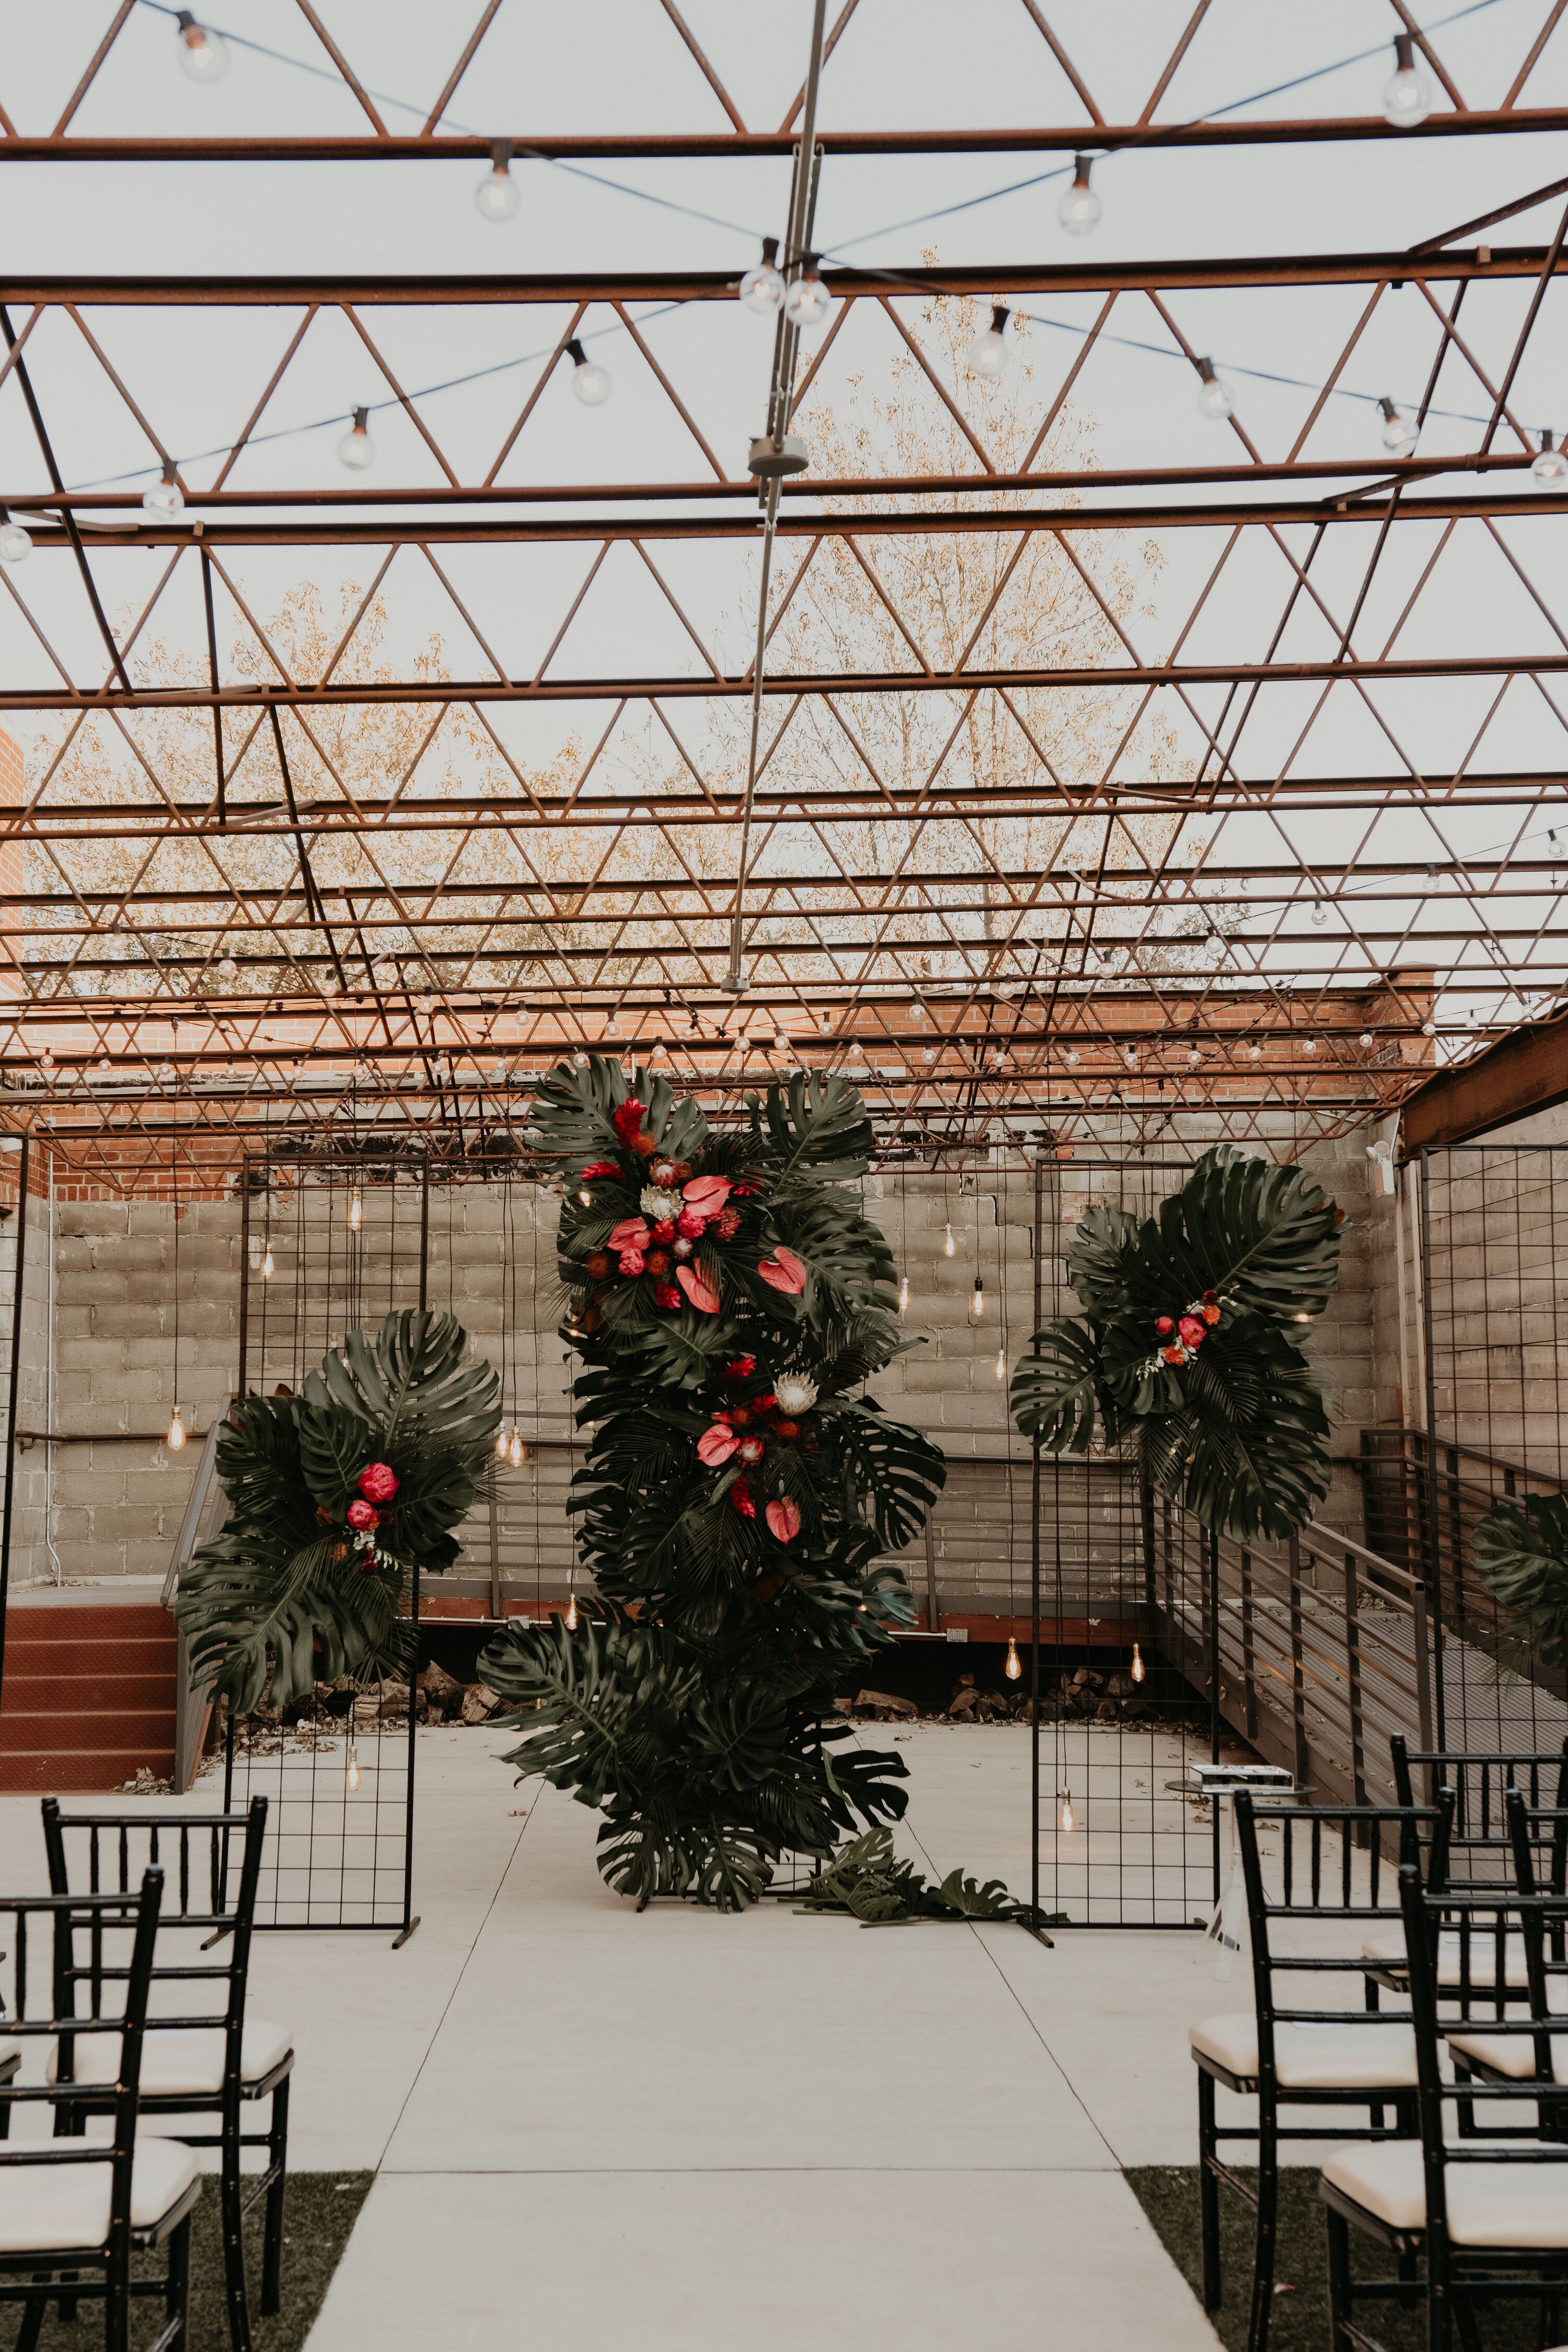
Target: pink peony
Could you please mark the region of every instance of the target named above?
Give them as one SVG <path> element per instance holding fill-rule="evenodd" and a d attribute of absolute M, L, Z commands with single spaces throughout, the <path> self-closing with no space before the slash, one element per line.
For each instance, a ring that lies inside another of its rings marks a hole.
<path fill-rule="evenodd" d="M 708 1282 L 700 1271 L 687 1265 L 681 1265 L 676 1268 L 677 1280 L 691 1305 L 702 1313 L 714 1314 L 720 1312 L 721 1301 L 719 1294 Z"/>
<path fill-rule="evenodd" d="M 1205 1336 L 1205 1327 L 1199 1318 L 1190 1316 L 1183 1316 L 1177 1327 L 1181 1338 L 1191 1347 L 1199 1344 Z"/>
<path fill-rule="evenodd" d="M 795 1296 L 803 1292 L 807 1272 L 805 1263 L 789 1249 L 780 1245 L 772 1259 L 763 1259 L 757 1269 L 764 1282 L 781 1293 Z"/>
<path fill-rule="evenodd" d="M 787 1545 L 799 1533 L 802 1522 L 798 1507 L 793 1501 L 783 1499 L 770 1502 L 766 1507 L 764 1515 L 770 1530 L 780 1542 Z"/>
<path fill-rule="evenodd" d="M 753 1466 L 762 1460 L 765 1450 L 763 1442 L 760 1437 L 751 1436 L 739 1441 L 738 1450 L 741 1460 L 749 1466 Z"/>
<path fill-rule="evenodd" d="M 616 1250 L 645 1250 L 650 1238 L 647 1222 L 639 1215 L 621 1220 L 613 1229 L 608 1237 L 607 1246 Z"/>
<path fill-rule="evenodd" d="M 716 1422 L 703 1434 L 697 1444 L 698 1458 L 708 1467 L 716 1467 L 726 1462 L 736 1450 L 739 1442 L 732 1430 Z"/>
<path fill-rule="evenodd" d="M 682 1190 L 689 1210 L 705 1218 L 711 1217 L 723 1208 L 731 1188 L 729 1180 L 710 1175 L 693 1178 L 683 1186 Z"/>
<path fill-rule="evenodd" d="M 363 1531 L 374 1528 L 379 1523 L 377 1512 L 370 1503 L 362 1498 L 357 1498 L 349 1505 L 346 1514 L 347 1524 L 357 1530 Z"/>
<path fill-rule="evenodd" d="M 382 1461 L 369 1465 L 361 1472 L 357 1483 L 361 1494 L 373 1505 L 388 1504 L 398 1491 L 400 1481 L 389 1465 Z"/>
<path fill-rule="evenodd" d="M 624 1277 L 634 1278 L 641 1276 L 645 1269 L 645 1259 L 642 1250 L 634 1247 L 624 1250 L 618 1259 L 619 1272 Z"/>
<path fill-rule="evenodd" d="M 679 1234 L 689 1240 L 700 1238 L 705 1229 L 707 1221 L 705 1217 L 689 1208 L 681 1213 L 677 1222 L 677 1230 Z"/>

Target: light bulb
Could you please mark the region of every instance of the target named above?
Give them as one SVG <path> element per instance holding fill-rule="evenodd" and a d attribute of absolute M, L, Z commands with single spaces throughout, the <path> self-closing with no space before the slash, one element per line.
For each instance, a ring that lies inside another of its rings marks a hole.
<path fill-rule="evenodd" d="M 170 1451 L 178 1451 L 184 1445 L 186 1434 L 184 1425 L 180 1408 L 176 1402 L 173 1409 L 170 1425 L 166 1434 L 165 1443 Z"/>
<path fill-rule="evenodd" d="M 1249 1058 L 1255 1062 L 1261 1058 L 1263 1049 L 1260 1044 L 1254 1042 L 1249 1045 L 1248 1050 Z"/>
<path fill-rule="evenodd" d="M 361 1230 L 363 1223 L 363 1201 L 361 1189 L 357 1185 L 351 1190 L 346 1220 L 348 1230 L 357 1232 Z"/>
<path fill-rule="evenodd" d="M 368 405 L 361 405 L 354 408 L 353 424 L 350 430 L 339 443 L 337 454 L 341 462 L 351 470 L 364 470 L 374 463 L 376 450 L 367 429 Z"/>
<path fill-rule="evenodd" d="M 474 202 L 481 216 L 489 221 L 499 223 L 515 217 L 521 207 L 521 194 L 510 170 L 511 150 L 510 142 L 497 142 L 491 146 L 492 167 L 475 188 Z"/>
<path fill-rule="evenodd" d="M 184 502 L 183 494 L 175 479 L 175 468 L 172 463 L 163 467 L 160 481 L 143 493 L 142 503 L 143 510 L 152 518 L 162 520 L 175 519 L 183 512 Z"/>
<path fill-rule="evenodd" d="M 16 564 L 25 561 L 32 551 L 33 541 L 30 533 L 7 512 L 0 525 L 0 560 L 8 564 Z"/>
<path fill-rule="evenodd" d="M 1059 197 L 1057 208 L 1058 222 L 1070 234 L 1082 235 L 1091 231 L 1100 219 L 1102 208 L 1099 198 L 1090 186 L 1090 157 L 1079 153 L 1074 160 L 1074 177 L 1068 188 Z"/>
<path fill-rule="evenodd" d="M 1314 927 L 1322 928 L 1327 922 L 1327 908 L 1325 904 L 1321 898 L 1314 900 L 1310 916 L 1310 921 Z"/>
<path fill-rule="evenodd" d="M 261 1264 L 260 1272 L 263 1279 L 270 1279 L 275 1272 L 275 1258 L 271 1246 L 268 1244 Z"/>
<path fill-rule="evenodd" d="M 603 367 L 589 360 L 580 341 L 572 337 L 565 348 L 574 363 L 572 386 L 574 396 L 584 405 L 594 407 L 604 404 L 609 398 L 612 387 L 609 374 Z"/>
<path fill-rule="evenodd" d="M 908 1310 L 910 1297 L 910 1289 L 909 1279 L 907 1274 L 900 1277 L 898 1311 L 900 1317 Z"/>
<path fill-rule="evenodd" d="M 1414 447 L 1418 437 L 1419 428 L 1414 421 L 1403 415 L 1392 400 L 1384 395 L 1377 403 L 1384 419 L 1381 436 L 1384 446 L 1394 455 L 1402 454 Z"/>
<path fill-rule="evenodd" d="M 1308 1036 L 1303 1041 L 1303 1051 L 1310 1056 L 1317 1053 L 1317 1039 L 1312 1036 Z"/>
<path fill-rule="evenodd" d="M 574 1591 L 570 1593 L 568 1610 L 566 1613 L 565 1623 L 567 1630 L 572 1631 L 576 1630 L 578 1619 Z"/>
<path fill-rule="evenodd" d="M 814 331 L 825 322 L 833 306 L 833 296 L 817 272 L 818 255 L 807 254 L 803 258 L 802 273 L 788 285 L 784 302 L 784 314 L 801 331 Z"/>
<path fill-rule="evenodd" d="M 1363 1031 L 1360 1035 L 1360 1044 L 1365 1049 L 1369 1049 L 1373 1045 L 1374 1040 L 1373 1033 L 1369 1031 Z"/>
<path fill-rule="evenodd" d="M 1553 435 L 1544 431 L 1541 437 L 1541 449 L 1531 462 L 1530 470 L 1532 480 L 1542 487 L 1556 487 L 1568 474 L 1568 452 L 1554 445 Z M 3 540 L 0 540 L 0 552 L 3 552 Z"/>
<path fill-rule="evenodd" d="M 579 1202 L 584 1207 L 590 1207 L 592 1203 L 592 1193 L 584 1187 L 579 1189 L 578 1197 Z"/>
<path fill-rule="evenodd" d="M 228 47 L 218 32 L 199 23 L 189 10 L 180 9 L 176 13 L 179 61 L 188 79 L 202 84 L 210 84 L 221 79 L 228 68 Z"/>
<path fill-rule="evenodd" d="M 1064 1833 L 1071 1833 L 1076 1828 L 1076 1820 L 1069 1790 L 1064 1789 L 1060 1793 L 1059 1827 Z"/>
<path fill-rule="evenodd" d="M 955 1244 L 951 1221 L 945 1224 L 943 1251 L 946 1257 L 951 1258 L 955 1255 Z"/>
<path fill-rule="evenodd" d="M 999 1381 L 1005 1380 L 1006 1372 L 1005 1342 L 998 1349 L 994 1367 L 994 1377 Z"/>
<path fill-rule="evenodd" d="M 978 1320 L 983 1318 L 984 1314 L 984 1297 L 983 1278 L 977 1275 L 974 1283 L 971 1304 L 971 1314 L 973 1318 Z"/>
<path fill-rule="evenodd" d="M 1005 331 L 1010 313 L 1006 305 L 994 304 L 989 327 L 976 333 L 966 352 L 966 364 L 974 373 L 992 381 L 999 378 L 1005 370 L 1007 354 Z"/>
<path fill-rule="evenodd" d="M 1394 36 L 1396 68 L 1383 92 L 1382 110 L 1386 121 L 1396 129 L 1416 128 L 1431 113 L 1433 102 L 1432 86 L 1424 70 L 1415 63 L 1412 36 L 1406 33 Z"/>
<path fill-rule="evenodd" d="M 510 1460 L 513 1466 L 520 1466 L 524 1456 L 524 1449 L 520 1431 L 514 1425 L 510 1444 L 507 1450 Z"/>
<path fill-rule="evenodd" d="M 1229 388 L 1215 373 L 1212 359 L 1205 357 L 1196 362 L 1201 381 L 1198 404 L 1201 414 L 1211 419 L 1222 421 L 1233 415 L 1234 400 Z"/>
<path fill-rule="evenodd" d="M 1066 1066 L 1069 1067 L 1076 1067 L 1079 1065 L 1081 1057 L 1079 1052 L 1075 1049 L 1068 1049 L 1064 1057 Z"/>
<path fill-rule="evenodd" d="M 784 300 L 785 282 L 776 266 L 779 240 L 771 236 L 763 239 L 762 261 L 741 278 L 738 297 L 744 306 L 756 314 L 765 317 L 776 314 Z"/>
<path fill-rule="evenodd" d="M 1187 1060 L 1189 1067 L 1194 1069 L 1201 1065 L 1201 1053 L 1199 1047 L 1195 1045 L 1190 1045 L 1187 1050 Z"/>
<path fill-rule="evenodd" d="M 498 1460 L 503 1461 L 508 1457 L 509 1444 L 508 1433 L 503 1425 L 498 1429 L 495 1448 L 495 1454 Z"/>
<path fill-rule="evenodd" d="M 1016 1638 L 1010 1636 L 1005 1664 L 1005 1672 L 1008 1679 L 1016 1680 L 1020 1678 L 1023 1671 L 1017 1650 Z"/>
<path fill-rule="evenodd" d="M 350 1793 L 356 1792 L 361 1786 L 362 1775 L 357 1755 L 357 1745 L 352 1736 L 349 1742 L 345 1780 L 345 1787 Z"/>
<path fill-rule="evenodd" d="M 1134 1642 L 1130 1672 L 1131 1679 L 1136 1683 L 1141 1683 L 1145 1677 L 1146 1669 L 1142 1660 L 1139 1644 Z"/>

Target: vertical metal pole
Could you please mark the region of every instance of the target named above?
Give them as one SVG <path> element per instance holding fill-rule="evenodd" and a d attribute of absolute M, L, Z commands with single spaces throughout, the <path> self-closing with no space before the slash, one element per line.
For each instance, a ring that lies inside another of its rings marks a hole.
<path fill-rule="evenodd" d="M 1219 1622 L 1219 1556 L 1217 1530 L 1205 1530 L 1208 1570 L 1210 1712 L 1210 1740 L 1211 1760 L 1217 1764 L 1220 1759 L 1221 1734 L 1220 1694 L 1221 1650 Z M 1211 1800 L 1213 1900 L 1216 1905 L 1220 1899 L 1222 1881 L 1220 1809 L 1218 1800 Z"/>
<path fill-rule="evenodd" d="M 1291 1695 L 1296 1780 L 1304 1785 L 1310 1778 L 1310 1764 L 1305 1717 L 1305 1675 L 1303 1653 L 1300 1541 L 1293 1530 L 1288 1540 L 1289 1622 L 1291 1656 Z"/>
<path fill-rule="evenodd" d="M 926 1575 L 926 1607 L 928 1633 L 936 1634 L 941 1631 L 934 1543 L 934 1533 L 931 1517 L 928 1514 L 923 1532 Z"/>
<path fill-rule="evenodd" d="M 5 1448 L 4 1504 L 0 1513 L 0 1691 L 3 1687 L 13 1516 L 19 1374 L 22 1342 L 28 1174 L 30 1160 L 30 1135 L 24 1133 L 21 1141 L 15 1254 L 14 1289 Z"/>
<path fill-rule="evenodd" d="M 412 1909 L 412 1877 L 414 1845 L 416 1738 L 416 1677 L 418 1670 L 419 1615 L 419 1568 L 416 1561 L 411 1570 L 412 1650 L 409 1674 L 403 1921 L 392 1946 L 395 1950 L 406 1941 L 419 1923 Z M 419 1309 L 422 1314 L 426 1308 L 429 1216 L 429 1153 L 422 1159 L 419 1249 Z"/>
<path fill-rule="evenodd" d="M 1428 1153 L 1424 1148 L 1419 1161 L 1419 1258 L 1426 1435 L 1424 1451 L 1426 1488 L 1426 1514 L 1430 1556 L 1429 1580 L 1436 1709 L 1436 1745 L 1439 1751 L 1447 1748 L 1444 1662 L 1444 1614 L 1437 1507 L 1435 1400 L 1436 1395 L 1431 1288 L 1430 1211 Z"/>
<path fill-rule="evenodd" d="M 242 1160 L 240 1176 L 242 1217 L 239 1272 L 238 1358 L 236 1391 L 237 1399 L 247 1394 L 248 1328 L 250 1216 L 249 1158 L 247 1154 Z"/>
<path fill-rule="evenodd" d="M 499 1623 L 503 1620 L 504 1612 L 500 1580 L 499 1517 L 499 1473 L 493 1465 L 489 1476 L 489 1508 L 490 1603 L 492 1616 Z"/>
<path fill-rule="evenodd" d="M 1040 1651 L 1041 1559 L 1040 1526 L 1041 1486 L 1040 1445 L 1037 1435 L 1032 1446 L 1031 1486 L 1030 1624 L 1031 1803 L 1031 1921 L 1037 1930 L 1040 1921 Z M 1033 1267 L 1033 1327 L 1030 1349 L 1037 1358 L 1042 1313 L 1043 1198 L 1043 1160 L 1037 1156 L 1034 1167 Z"/>
<path fill-rule="evenodd" d="M 1354 1555 L 1347 1551 L 1344 1555 L 1344 1606 L 1348 1688 L 1348 1704 L 1353 1801 L 1358 1806 L 1367 1805 L 1364 1750 L 1363 1672 L 1358 1608 L 1357 1574 Z"/>

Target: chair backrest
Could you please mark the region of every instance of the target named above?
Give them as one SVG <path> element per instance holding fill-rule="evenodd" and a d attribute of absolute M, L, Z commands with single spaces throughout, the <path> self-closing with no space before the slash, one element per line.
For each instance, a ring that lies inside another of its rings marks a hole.
<path fill-rule="evenodd" d="M 1426 1801 L 1434 1801 L 1439 1785 L 1454 1789 L 1456 1802 L 1447 1883 L 1458 1891 L 1513 1885 L 1511 1840 L 1507 1822 L 1506 1794 L 1510 1786 L 1521 1788 L 1531 1809 L 1568 1808 L 1568 1738 L 1554 1750 L 1411 1750 L 1403 1733 L 1391 1738 L 1390 1748 L 1397 1801 L 1403 1808 L 1418 1803 L 1417 1774 L 1426 1781 Z M 1568 1867 L 1568 1843 L 1563 1843 L 1557 1885 L 1563 1885 L 1562 1867 Z"/>
<path fill-rule="evenodd" d="M 1285 2023 L 1364 2025 L 1388 2022 L 1364 2007 L 1365 1957 L 1362 1952 L 1275 1950 L 1270 1930 L 1282 1922 L 1352 1923 L 1364 1934 L 1380 1924 L 1394 1937 L 1404 1917 L 1397 1868 L 1385 1855 L 1384 1843 L 1397 1845 L 1401 1858 L 1422 1884 L 1421 1859 L 1435 1887 L 1444 1884 L 1455 1799 L 1446 1789 L 1434 1807 L 1303 1807 L 1286 1801 L 1260 1801 L 1244 1789 L 1233 1800 L 1250 1929 L 1260 2074 L 1266 2084 L 1273 2080 L 1275 2026 Z M 1322 1977 L 1322 2000 L 1310 2004 L 1300 1997 L 1281 2001 L 1275 1980 L 1279 1975 Z M 1265 1858 L 1259 1843 L 1260 1827 L 1278 1833 L 1279 1853 Z M 1353 1979 L 1353 2000 L 1339 1998 L 1346 1976 Z"/>
<path fill-rule="evenodd" d="M 157 2016 L 159 2029 L 227 2026 L 237 2067 L 268 1801 L 257 1795 L 244 1813 L 65 1813 L 55 1797 L 42 1800 L 42 1819 L 51 1892 L 58 1897 L 128 1892 L 139 1861 L 158 1868 L 175 1899 L 162 1910 L 163 1934 L 152 1967 L 153 1979 L 210 1985 L 219 1998 L 204 2014 Z M 102 1922 L 89 1925 L 85 1959 L 73 1951 L 66 1992 L 68 2016 L 79 1985 L 85 1987 L 87 2019 L 105 2018 L 104 1988 L 126 1979 L 130 1962 L 113 1958 L 110 1937 Z M 188 1938 L 171 1943 L 170 1930 L 185 1931 L 219 1953 L 211 1962 L 192 1955 Z M 61 2048 L 61 2072 L 70 2064 L 68 2035 Z"/>
<path fill-rule="evenodd" d="M 91 2141 L 74 2135 L 28 2139 L 9 2137 L 9 2108 L 43 2102 L 58 2110 L 90 2096 L 101 2105 L 105 2085 L 19 2081 L 0 2083 L 0 2109 L 7 2127 L 0 2141 L 0 2197 L 4 2197 L 4 2168 L 9 2165 L 112 2164 L 110 2208 L 110 2235 L 128 2244 L 142 2057 L 164 1876 L 162 1867 L 146 1868 L 138 1889 L 66 1896 L 0 1897 L 0 1922 L 11 1925 L 3 1960 L 8 1971 L 0 2031 L 15 2038 L 40 2037 L 53 2042 L 70 2028 L 72 1994 L 79 1972 L 74 1958 L 76 1938 L 128 1927 L 132 1935 L 121 2012 L 113 2021 L 121 2032 L 112 2141 Z M 47 1975 L 47 2013 L 37 2009 L 39 1974 Z M 35 1958 L 39 1928 L 47 1931 L 47 1965 Z"/>

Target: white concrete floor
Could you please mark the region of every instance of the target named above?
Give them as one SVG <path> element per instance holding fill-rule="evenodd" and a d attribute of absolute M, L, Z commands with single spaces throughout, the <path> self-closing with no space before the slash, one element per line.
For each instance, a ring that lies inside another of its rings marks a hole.
<path fill-rule="evenodd" d="M 291 2022 L 297 2042 L 291 2159 L 300 2168 L 377 2168 L 378 2174 L 311 2341 L 337 2352 L 440 2344 L 444 2352 L 497 2352 L 525 2336 L 559 2352 L 790 2351 L 833 2337 L 870 2352 L 966 2345 L 969 2352 L 1125 2352 L 1135 2345 L 1211 2352 L 1217 2340 L 1119 2174 L 1121 2165 L 1193 2160 L 1195 2125 L 1187 2022 L 1249 2001 L 1246 1979 L 1217 1984 L 1215 1948 L 1191 1934 L 1060 1930 L 1049 1950 L 1018 1929 L 942 1924 L 877 1931 L 769 1902 L 739 1919 L 669 1904 L 639 1915 L 604 1888 L 592 1859 L 597 1816 L 500 1765 L 507 1734 L 434 1728 L 420 1735 L 415 1937 L 398 1952 L 384 1935 L 261 1935 L 256 1939 L 251 2011 Z M 1011 1727 L 927 1727 L 900 1737 L 913 1779 L 906 1840 L 941 1873 L 956 1863 L 1027 1891 L 1027 1733 Z M 42 1885 L 41 1843 L 32 1800 L 0 1800 L 0 1858 L 8 1885 Z"/>

